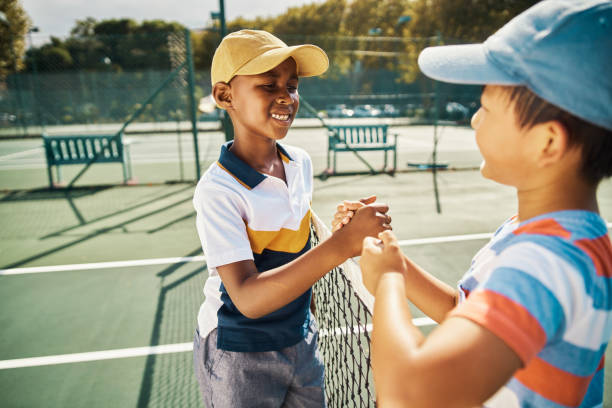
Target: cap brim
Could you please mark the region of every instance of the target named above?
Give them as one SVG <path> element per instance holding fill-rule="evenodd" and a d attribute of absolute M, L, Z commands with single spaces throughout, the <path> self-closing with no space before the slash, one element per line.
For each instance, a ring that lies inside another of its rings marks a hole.
<path fill-rule="evenodd" d="M 253 59 L 238 69 L 233 75 L 254 75 L 266 72 L 274 68 L 291 56 L 296 62 L 298 76 L 303 77 L 314 76 L 323 74 L 328 68 L 329 62 L 327 55 L 322 49 L 314 45 L 307 44 L 303 45 L 272 49 L 266 52 Z"/>
<path fill-rule="evenodd" d="M 425 48 L 419 56 L 418 61 L 419 68 L 426 76 L 440 81 L 461 84 L 477 84 L 519 85 L 520 81 L 497 67 L 487 58 L 485 45 L 481 44 L 438 46 Z"/>

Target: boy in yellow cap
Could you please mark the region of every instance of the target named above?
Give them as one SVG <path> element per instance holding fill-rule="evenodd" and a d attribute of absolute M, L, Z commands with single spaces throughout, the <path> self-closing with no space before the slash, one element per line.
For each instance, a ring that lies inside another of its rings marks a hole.
<path fill-rule="evenodd" d="M 299 107 L 298 77 L 320 75 L 328 68 L 328 60 L 324 51 L 313 45 L 289 46 L 265 31 L 243 30 L 227 35 L 216 50 L 211 67 L 213 94 L 217 105 L 229 112 L 234 128 L 235 139 L 223 145 L 218 161 L 210 166 L 197 185 L 193 201 L 197 215 L 196 223 L 210 273 L 204 288 L 205 298 L 198 315 L 198 327 L 194 342 L 194 366 L 206 407 L 324 407 L 323 365 L 317 349 L 317 328 L 311 310 L 311 286 L 329 270 L 360 252 L 362 239 L 389 228 L 388 206 L 372 204 L 355 213 L 352 223 L 314 248 L 310 248 L 311 203 L 313 186 L 311 160 L 303 149 L 277 143 L 286 136 Z"/>

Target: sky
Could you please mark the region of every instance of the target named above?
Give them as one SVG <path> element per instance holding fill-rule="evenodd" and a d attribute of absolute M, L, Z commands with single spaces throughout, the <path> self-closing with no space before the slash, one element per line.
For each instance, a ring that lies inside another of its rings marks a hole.
<path fill-rule="evenodd" d="M 77 20 L 81 20 L 91 16 L 98 20 L 114 18 L 131 18 L 137 21 L 159 19 L 178 22 L 191 29 L 207 27 L 211 22 L 210 11 L 219 11 L 219 0 L 21 0 L 22 5 L 32 21 L 33 25 L 39 29 L 39 33 L 32 33 L 34 43 L 48 39 L 50 35 L 61 37 L 67 36 Z M 274 16 L 283 13 L 290 7 L 313 3 L 320 3 L 325 0 L 225 0 L 225 12 L 227 21 L 240 16 L 251 18 L 258 16 Z"/>

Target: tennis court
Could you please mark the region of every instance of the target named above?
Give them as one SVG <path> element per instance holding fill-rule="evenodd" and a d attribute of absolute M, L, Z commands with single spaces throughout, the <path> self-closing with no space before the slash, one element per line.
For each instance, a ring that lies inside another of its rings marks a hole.
<path fill-rule="evenodd" d="M 164 151 L 154 141 L 168 136 L 158 135 L 134 146 L 134 172 L 141 182 L 138 186 L 107 186 L 109 182 L 120 180 L 120 165 L 95 165 L 72 192 L 47 190 L 44 160 L 35 140 L 0 142 L 0 311 L 0 394 L 3 407 L 158 407 L 201 407 L 192 368 L 190 351 L 197 310 L 203 299 L 201 288 L 208 274 L 195 229 L 191 199 L 194 187 L 191 183 L 155 184 L 153 173 L 177 168 L 176 156 L 168 156 L 161 168 L 153 151 Z M 513 190 L 482 179 L 477 170 L 478 154 L 468 129 L 442 128 L 439 159 L 457 169 L 437 173 L 443 214 L 436 214 L 431 172 L 404 171 L 393 177 L 386 175 L 357 175 L 315 180 L 314 210 L 328 224 L 339 200 L 377 194 L 380 200 L 390 204 L 394 227 L 405 253 L 448 283 L 455 283 L 469 265 L 472 256 L 493 229 L 516 211 Z M 431 150 L 432 128 L 406 127 L 397 129 L 400 134 L 398 164 L 407 171 L 406 161 L 428 161 Z M 320 129 L 292 129 L 286 142 L 303 147 L 312 155 L 316 174 L 325 168 L 325 132 Z M 220 132 L 210 132 L 200 136 L 206 148 L 201 151 L 205 165 L 215 159 L 223 136 Z M 600 188 L 599 196 L 602 216 L 612 221 L 612 182 L 606 181 Z M 347 154 L 341 161 L 340 170 L 361 170 L 359 161 Z M 612 369 L 607 365 L 605 406 L 612 405 Z M 374 152 L 366 157 L 376 166 L 383 161 Z M 423 317 L 419 310 L 413 310 L 416 318 Z M 84 186 L 100 182 L 98 187 Z"/>

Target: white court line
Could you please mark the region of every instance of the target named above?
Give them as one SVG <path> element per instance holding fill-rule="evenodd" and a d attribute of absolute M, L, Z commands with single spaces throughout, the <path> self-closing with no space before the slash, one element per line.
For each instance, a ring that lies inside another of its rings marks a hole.
<path fill-rule="evenodd" d="M 76 264 L 60 265 L 6 269 L 0 269 L 0 276 L 53 272 L 58 272 L 76 270 L 88 270 L 142 266 L 182 263 L 195 262 L 205 262 L 205 256 L 194 256 L 190 257 L 180 257 L 160 258 L 137 260 Z M 475 240 L 488 239 L 493 235 L 490 233 L 479 233 L 475 234 L 457 235 L 404 240 L 398 242 L 401 247 L 423 245 L 437 243 L 457 242 Z M 608 229 L 612 228 L 612 223 L 607 223 Z"/>
<path fill-rule="evenodd" d="M 16 368 L 58 364 L 82 362 L 150 355 L 183 352 L 192 350 L 192 342 L 175 344 L 103 351 L 18 359 L 0 361 L 0 369 Z M 27 273 L 33 273 L 75 270 L 87 270 L 120 267 L 153 265 L 160 264 L 168 264 L 184 262 L 202 262 L 206 259 L 202 256 L 181 257 L 98 263 L 84 264 L 62 265 L 43 267 L 21 268 L 0 270 L 0 275 L 13 275 Z M 492 234 L 488 233 L 460 235 L 407 240 L 399 241 L 400 246 L 410 246 L 444 242 L 452 242 L 483 239 L 489 238 Z M 369 333 L 372 329 L 372 324 L 364 326 L 356 326 L 351 328 L 343 327 L 334 329 L 334 335 L 338 335 L 350 333 L 363 333 L 366 329 Z M 437 324 L 428 317 L 413 318 L 413 325 L 418 326 L 425 326 Z M 321 337 L 329 335 L 328 331 L 322 330 Z M 612 229 L 612 223 L 608 223 L 607 227 Z"/>
<path fill-rule="evenodd" d="M 141 266 L 171 264 L 193 262 L 201 262 L 205 261 L 204 256 L 194 256 L 190 257 L 179 257 L 163 258 L 123 261 L 107 262 L 79 264 L 60 265 L 22 268 L 6 269 L 0 269 L 0 276 L 5 275 L 13 275 L 37 273 L 56 272 L 76 270 L 88 270 L 114 268 Z"/>
<path fill-rule="evenodd" d="M 8 160 L 16 158 L 23 156 L 26 156 L 32 152 L 36 151 L 40 151 L 44 148 L 42 147 L 43 146 L 27 150 L 9 154 L 4 156 L 0 156 L 0 161 Z"/>
<path fill-rule="evenodd" d="M 193 351 L 193 342 L 173 344 L 110 350 L 39 357 L 5 360 L 0 361 L 0 370 L 9 369 L 53 365 L 96 361 L 103 360 L 144 356 Z M 370 333 L 373 325 L 369 324 L 365 326 L 356 326 L 350 329 L 344 328 L 338 328 L 334 329 L 334 335 L 342 335 L 352 333 L 362 333 L 366 330 Z M 438 324 L 427 316 L 413 319 L 414 326 L 425 326 Z M 322 330 L 320 336 L 327 336 L 329 332 Z"/>
<path fill-rule="evenodd" d="M 399 247 L 409 246 L 413 246 L 429 244 L 436 243 L 455 242 L 464 241 L 485 239 L 489 239 L 494 234 L 490 233 L 478 233 L 476 234 L 456 235 L 452 236 L 436 237 L 424 238 L 418 239 L 402 240 L 398 241 Z"/>
<path fill-rule="evenodd" d="M 5 369 L 52 365 L 70 363 L 86 362 L 93 361 L 122 358 L 181 352 L 191 351 L 193 348 L 193 343 L 184 343 L 154 346 L 120 349 L 103 351 L 79 353 L 29 358 L 6 360 L 0 361 L 0 370 Z"/>

